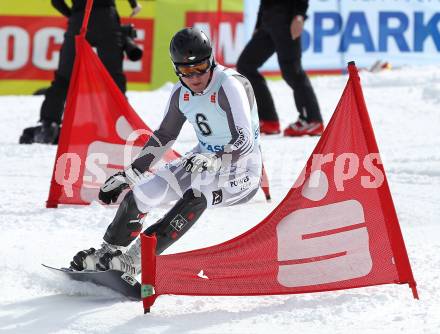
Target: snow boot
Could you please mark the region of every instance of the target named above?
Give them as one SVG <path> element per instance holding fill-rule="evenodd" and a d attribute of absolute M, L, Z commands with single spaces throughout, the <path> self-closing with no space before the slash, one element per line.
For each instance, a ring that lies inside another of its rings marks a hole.
<path fill-rule="evenodd" d="M 322 122 L 315 121 L 309 122 L 305 121 L 301 119 L 299 119 L 294 123 L 290 124 L 284 131 L 284 136 L 296 137 L 301 136 L 307 135 L 312 136 L 321 136 L 324 130 L 324 126 Z"/>
<path fill-rule="evenodd" d="M 260 133 L 263 134 L 269 135 L 274 134 L 279 134 L 280 132 L 280 125 L 279 121 L 268 121 L 260 120 Z"/>
<path fill-rule="evenodd" d="M 60 125 L 55 122 L 45 121 L 44 120 L 39 128 L 40 129 L 35 129 L 34 134 L 34 143 L 51 144 L 57 144 L 60 130 Z"/>
<path fill-rule="evenodd" d="M 37 125 L 39 126 L 29 127 L 24 129 L 21 136 L 20 135 L 19 142 L 21 144 L 33 144 L 34 142 L 34 136 L 35 132 L 40 132 L 41 130 L 41 125 Z"/>
<path fill-rule="evenodd" d="M 102 255 L 99 259 L 99 263 L 96 265 L 97 269 L 103 271 L 111 269 L 119 270 L 134 276 L 138 275 L 141 271 L 141 242 L 140 238 L 137 238 L 134 244 L 124 253 L 120 249 L 113 251 L 109 251 Z"/>

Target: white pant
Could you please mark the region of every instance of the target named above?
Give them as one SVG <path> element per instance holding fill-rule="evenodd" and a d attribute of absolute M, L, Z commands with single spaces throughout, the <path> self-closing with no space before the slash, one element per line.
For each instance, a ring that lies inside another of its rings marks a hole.
<path fill-rule="evenodd" d="M 152 173 L 145 174 L 141 180 L 134 186 L 133 191 L 134 196 L 138 209 L 142 212 L 149 212 L 152 208 L 175 201 L 181 198 L 188 189 L 193 189 L 196 196 L 202 194 L 204 195 L 207 201 L 208 208 L 229 206 L 246 202 L 254 196 L 260 185 L 261 171 L 262 165 L 260 152 L 258 148 L 255 152 L 230 164 L 216 173 L 212 173 L 205 171 L 198 174 L 193 174 L 186 172 L 182 165 L 185 158 L 183 157 L 172 161 Z"/>

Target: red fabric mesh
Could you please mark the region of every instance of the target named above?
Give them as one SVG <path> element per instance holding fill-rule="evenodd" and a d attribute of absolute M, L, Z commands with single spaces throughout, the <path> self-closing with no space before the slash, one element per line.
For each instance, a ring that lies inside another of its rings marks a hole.
<path fill-rule="evenodd" d="M 133 143 L 127 142 L 127 138 L 131 138 L 132 130 L 142 130 L 141 134 L 151 131 L 135 112 L 119 89 L 83 35 L 78 35 L 76 39 L 76 57 L 67 99 L 62 127 L 47 206 L 55 207 L 59 204 L 87 204 L 98 198 L 99 187 L 108 177 L 129 164 L 148 138 L 149 134 L 140 135 Z M 163 160 L 168 161 L 179 156 L 175 151 L 168 151 Z M 133 145 L 132 151 L 128 145 Z"/>
<path fill-rule="evenodd" d="M 415 284 L 381 161 L 367 157 L 378 157 L 378 151 L 363 97 L 355 64 L 349 66 L 350 77 L 332 118 L 296 183 L 275 210 L 257 226 L 242 235 L 218 245 L 183 253 L 160 256 L 156 258 L 156 294 L 213 295 L 246 295 L 300 293 L 351 288 L 389 283 L 409 283 L 416 297 Z M 313 160 L 320 156 L 330 154 L 331 159 L 320 167 L 313 166 Z M 365 188 L 366 181 L 378 181 L 374 187 Z M 319 181 L 315 183 L 309 176 L 319 175 Z M 197 276 L 202 269 L 206 278 Z M 342 173 L 348 173 L 345 180 L 341 180 Z M 357 159 L 359 166 L 355 168 Z"/>

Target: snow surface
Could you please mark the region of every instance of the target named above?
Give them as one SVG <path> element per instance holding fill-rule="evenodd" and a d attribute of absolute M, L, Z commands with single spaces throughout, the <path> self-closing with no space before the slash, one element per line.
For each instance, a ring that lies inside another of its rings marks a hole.
<path fill-rule="evenodd" d="M 408 68 L 375 74 L 362 72 L 361 77 L 366 100 L 392 193 L 421 299 L 415 301 L 408 286 L 389 285 L 333 292 L 297 295 L 246 297 L 198 297 L 160 296 L 149 315 L 143 315 L 141 303 L 128 301 L 110 290 L 85 283 L 73 282 L 57 276 L 41 267 L 40 263 L 62 266 L 68 264 L 73 254 L 82 249 L 98 245 L 116 209 L 104 207 L 96 203 L 86 207 L 63 206 L 57 209 L 45 209 L 56 148 L 44 145 L 19 146 L 17 142 L 22 129 L 36 122 L 43 97 L 25 96 L 0 96 L 0 189 L 1 193 L 0 212 L 0 333 L 293 333 L 440 333 L 440 295 L 437 288 L 440 275 L 440 229 L 438 220 L 440 211 L 440 69 L 435 67 Z M 263 151 L 271 184 L 273 202 L 267 205 L 261 192 L 248 204 L 230 209 L 218 209 L 205 213 L 200 224 L 196 224 L 181 240 L 169 249 L 169 253 L 198 248 L 227 240 L 247 230 L 262 220 L 282 199 L 296 178 L 318 139 L 314 138 L 284 138 L 279 135 L 262 138 Z M 131 103 L 146 123 L 155 128 L 159 122 L 172 85 L 153 92 L 132 92 L 127 95 Z M 312 78 L 325 120 L 329 120 L 346 82 L 346 76 Z M 283 126 L 296 118 L 291 93 L 283 81 L 270 83 Z M 195 138 L 187 125 L 176 146 L 179 152 L 191 147 Z M 154 210 L 148 217 L 150 222 L 158 219 L 167 209 Z"/>

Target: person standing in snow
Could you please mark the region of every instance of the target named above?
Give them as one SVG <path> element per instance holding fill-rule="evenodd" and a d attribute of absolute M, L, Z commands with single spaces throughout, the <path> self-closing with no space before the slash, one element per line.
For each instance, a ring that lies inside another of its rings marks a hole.
<path fill-rule="evenodd" d="M 321 135 L 324 128 L 319 106 L 311 82 L 302 67 L 301 58 L 302 54 L 301 45 L 301 36 L 308 7 L 308 0 L 261 0 L 256 26 L 253 35 L 241 54 L 237 62 L 237 71 L 249 79 L 255 92 L 260 118 L 260 130 L 262 134 L 280 134 L 280 124 L 273 100 L 265 79 L 258 69 L 276 52 L 283 79 L 292 88 L 295 102 L 299 117 L 297 121 L 289 125 L 282 133 L 286 136 Z"/>
<path fill-rule="evenodd" d="M 249 201 L 259 189 L 262 166 L 262 159 L 259 143 L 259 121 L 255 97 L 251 85 L 247 79 L 235 71 L 217 64 L 214 60 L 211 43 L 205 33 L 195 28 L 186 28 L 176 33 L 170 42 L 170 54 L 175 72 L 179 79 L 172 90 L 161 125 L 148 140 L 139 156 L 125 170 L 110 177 L 100 189 L 99 198 L 105 203 L 115 202 L 124 189 L 130 188 L 121 203 L 112 222 L 106 230 L 100 249 L 92 248 L 78 252 L 71 263 L 71 269 L 80 271 L 85 269 L 98 270 L 118 269 L 133 275 L 140 273 L 140 233 L 157 236 L 157 254 L 162 253 L 192 227 L 206 209 L 235 205 Z M 198 139 L 198 145 L 184 156 L 170 162 L 152 173 L 147 170 L 162 157 L 176 139 L 186 120 L 192 125 Z M 177 201 L 164 217 L 143 231 L 143 218 L 153 207 Z"/>
<path fill-rule="evenodd" d="M 19 140 L 20 144 L 40 143 L 45 144 L 57 144 L 58 140 L 64 107 L 74 63 L 75 55 L 75 36 L 80 32 L 87 0 L 72 0 L 72 6 L 68 7 L 65 0 L 52 0 L 52 6 L 64 16 L 68 18 L 68 25 L 60 52 L 59 63 L 50 87 L 45 91 L 45 98 L 40 109 L 39 125 L 24 129 Z M 120 18 L 115 5 L 115 0 L 94 0 L 91 15 L 91 20 L 86 36 L 87 40 L 97 49 L 98 56 L 123 94 L 126 92 L 126 79 L 123 69 L 124 34 L 121 27 Z M 142 7 L 134 0 L 128 0 L 132 10 L 131 16 L 138 14 Z"/>

